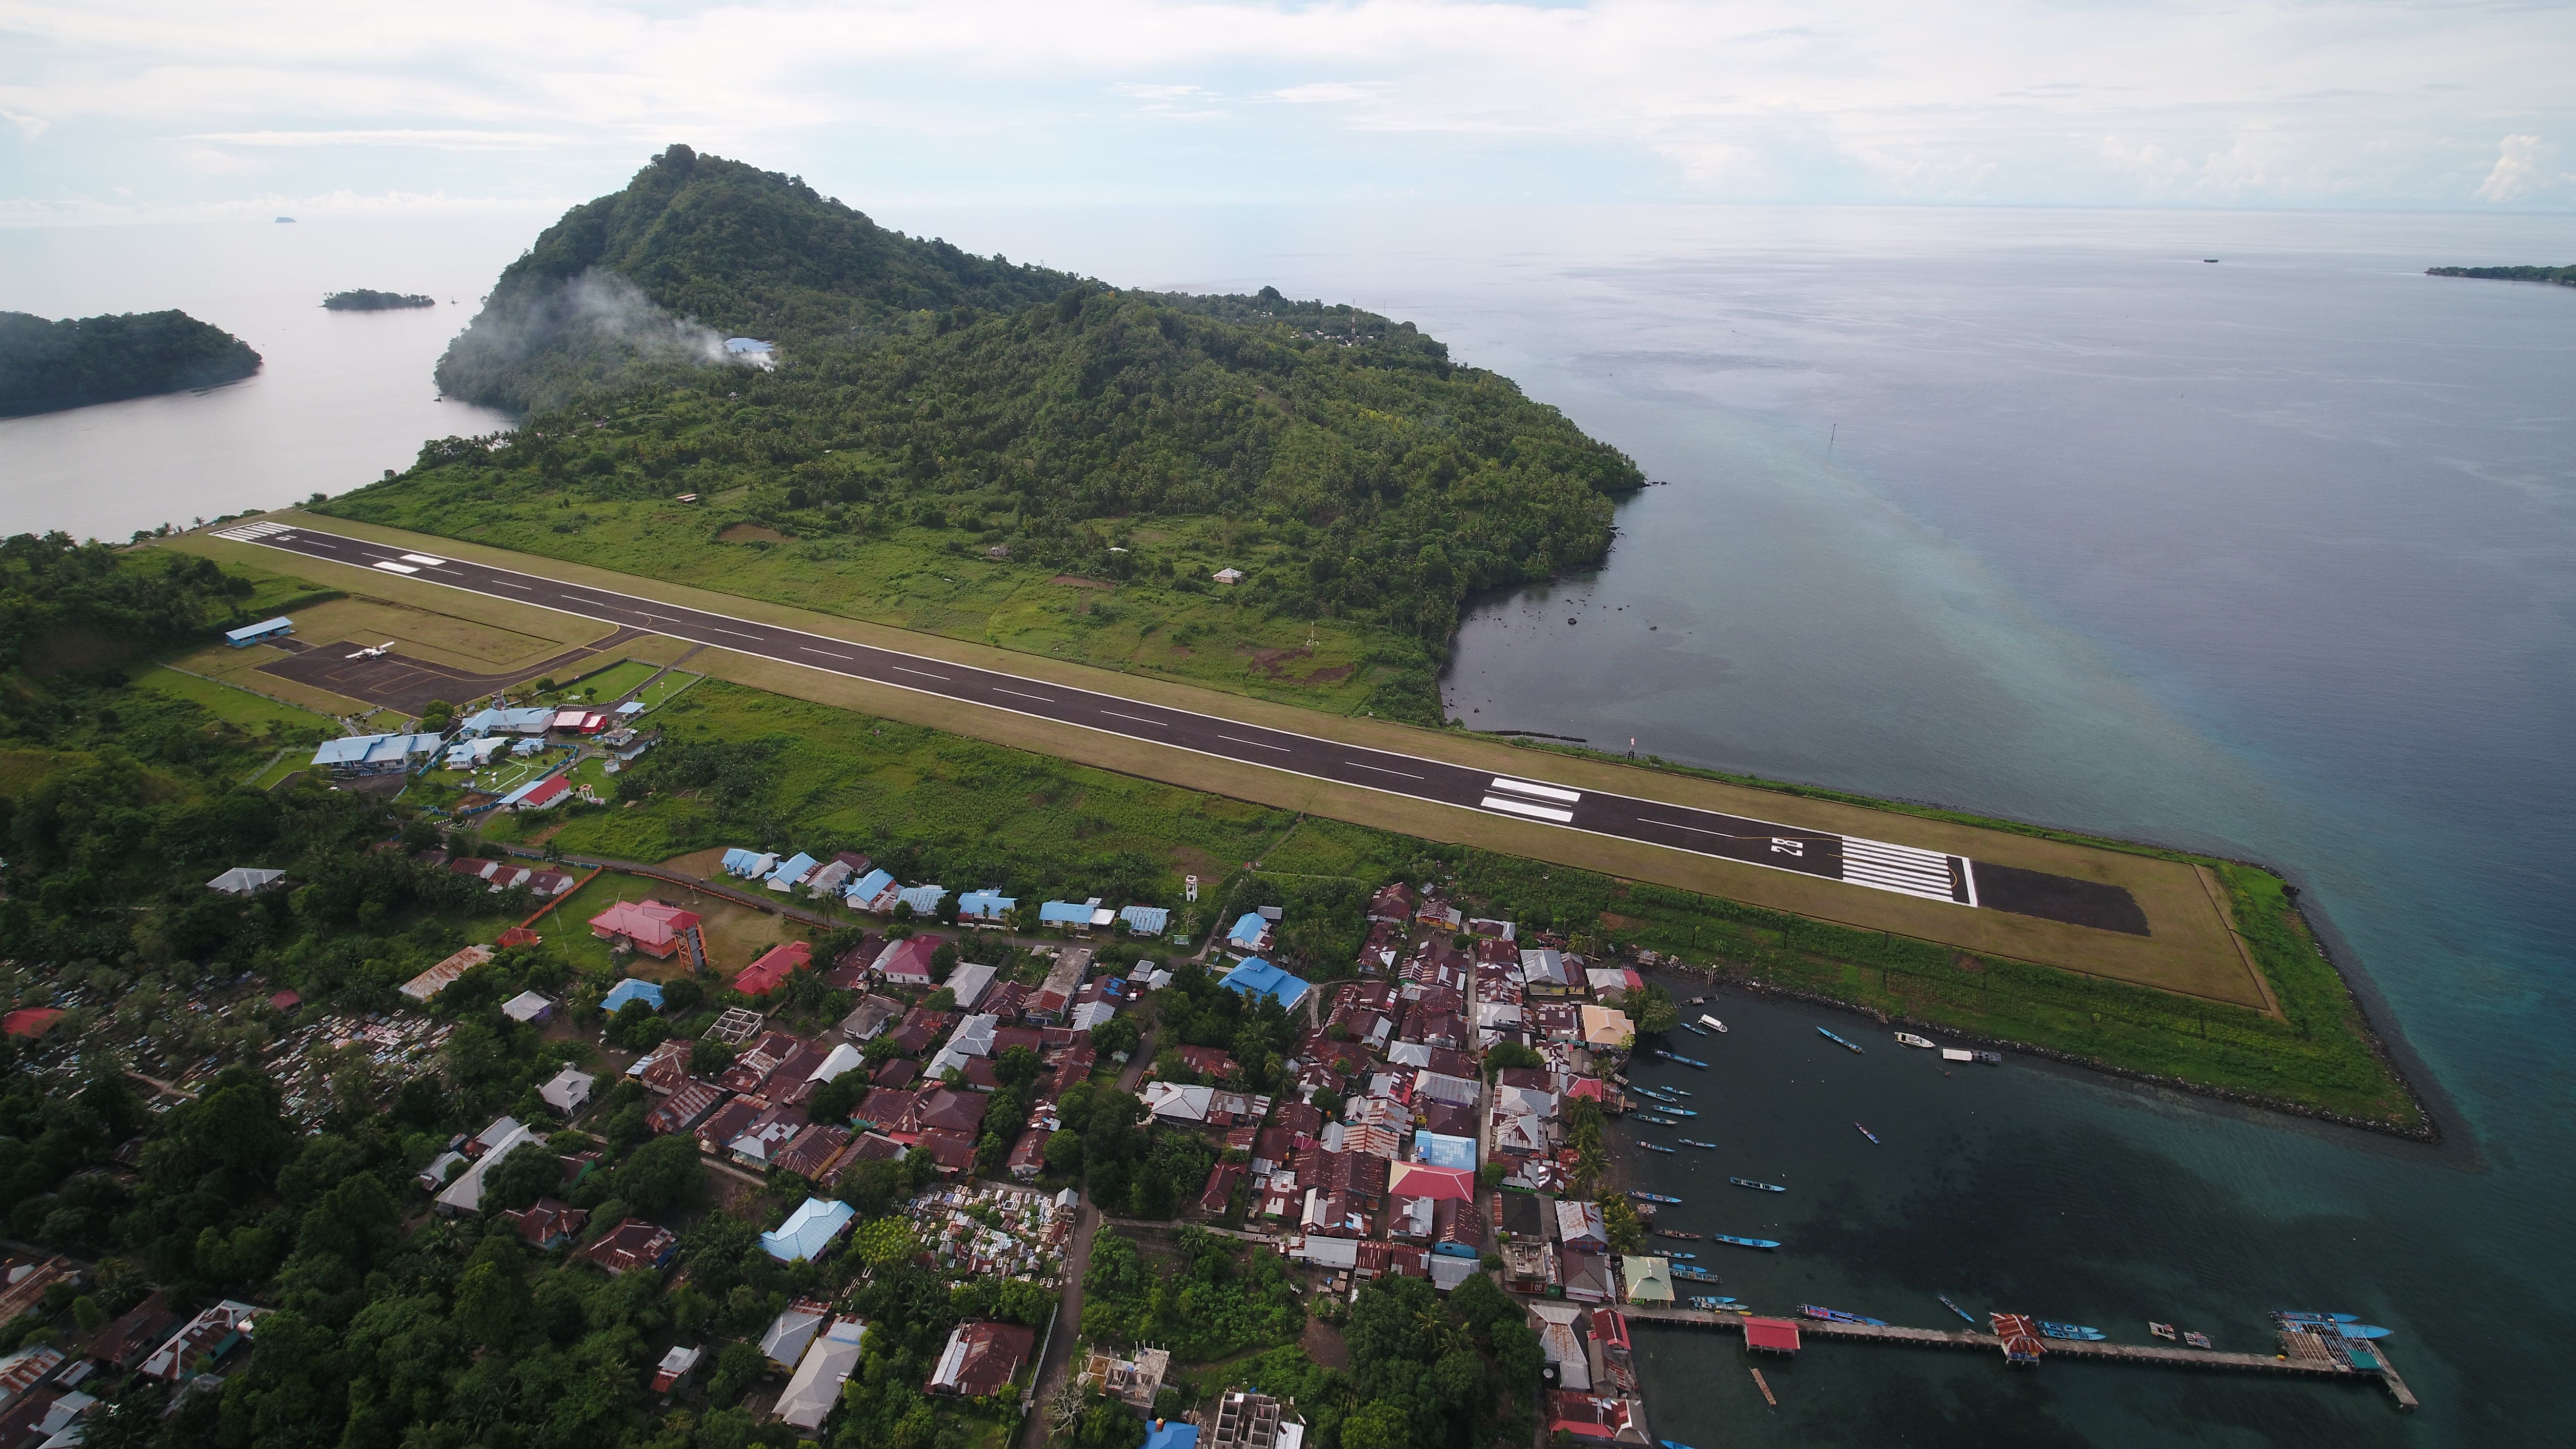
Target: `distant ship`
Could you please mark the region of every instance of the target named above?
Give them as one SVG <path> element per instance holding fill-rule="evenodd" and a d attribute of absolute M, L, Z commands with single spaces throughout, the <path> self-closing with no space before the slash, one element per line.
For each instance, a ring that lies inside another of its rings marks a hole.
<path fill-rule="evenodd" d="M 275 217 L 275 223 L 280 224 L 291 224 L 295 223 L 296 219 L 290 216 L 284 216 L 283 215 Z"/>
<path fill-rule="evenodd" d="M 1818 1034 L 1856 1054 L 1864 1054 L 1864 1049 L 1856 1044 L 1823 1027 L 1817 1027 Z"/>
<path fill-rule="evenodd" d="M 1852 1124 L 1872 1145 L 1878 1145 L 1880 1140 L 1864 1125 L 1856 1121 Z"/>

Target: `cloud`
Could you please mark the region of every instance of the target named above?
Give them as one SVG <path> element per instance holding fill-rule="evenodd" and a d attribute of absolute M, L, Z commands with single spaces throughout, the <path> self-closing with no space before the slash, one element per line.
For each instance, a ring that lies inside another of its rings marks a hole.
<path fill-rule="evenodd" d="M 183 136 L 182 140 L 239 147 L 291 148 L 354 146 L 416 147 L 455 151 L 530 150 L 571 144 L 574 138 L 549 133 L 467 130 L 376 129 L 372 130 L 272 130 L 200 133 Z"/>
<path fill-rule="evenodd" d="M 31 141 L 40 137 L 50 128 L 50 122 L 44 118 L 0 108 L 0 119 L 18 128 L 24 138 Z"/>
<path fill-rule="evenodd" d="M 2496 203 L 2515 202 L 2533 193 L 2541 183 L 2541 161 L 2544 147 L 2541 137 L 2531 134 L 2513 134 L 2501 138 L 2499 156 L 2489 174 L 2476 192 L 2479 199 Z"/>

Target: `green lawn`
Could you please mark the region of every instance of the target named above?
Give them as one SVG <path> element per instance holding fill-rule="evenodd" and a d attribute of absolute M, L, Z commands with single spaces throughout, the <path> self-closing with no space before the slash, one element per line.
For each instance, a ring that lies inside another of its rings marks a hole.
<path fill-rule="evenodd" d="M 601 705 L 617 702 L 655 673 L 659 666 L 636 660 L 622 660 L 563 684 L 556 694 L 562 697 L 585 696 Z"/>
<path fill-rule="evenodd" d="M 283 733 L 304 732 L 317 740 L 338 735 L 338 724 L 328 716 L 195 675 L 182 673 L 167 667 L 153 667 L 134 678 L 134 685 L 191 701 L 217 717 L 257 735 L 273 728 Z"/>
<path fill-rule="evenodd" d="M 664 674 L 643 690 L 638 698 L 648 706 L 648 711 L 659 707 L 704 677 L 696 674 L 673 670 Z"/>

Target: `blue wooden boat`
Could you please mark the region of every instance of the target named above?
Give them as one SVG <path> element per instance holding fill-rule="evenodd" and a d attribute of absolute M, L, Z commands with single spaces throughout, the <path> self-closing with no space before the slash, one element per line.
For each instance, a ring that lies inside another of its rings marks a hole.
<path fill-rule="evenodd" d="M 1856 1121 L 1852 1124 L 1866 1139 L 1874 1145 L 1878 1145 L 1880 1140 L 1864 1125 Z"/>
<path fill-rule="evenodd" d="M 1856 1044 L 1823 1027 L 1817 1027 L 1818 1033 L 1827 1039 L 1857 1054 L 1864 1054 L 1864 1049 Z"/>
<path fill-rule="evenodd" d="M 1945 1294 L 1937 1295 L 1939 1302 L 1963 1319 L 1973 1325 L 1977 1325 L 1980 1321 L 1958 1305 Z"/>
<path fill-rule="evenodd" d="M 1694 1118 L 1700 1114 L 1695 1110 L 1672 1105 L 1668 1105 L 1660 1109 L 1667 1115 L 1678 1118 Z"/>
<path fill-rule="evenodd" d="M 1786 1187 L 1730 1175 L 1729 1182 L 1740 1187 L 1777 1193 L 1786 1191 Z"/>
<path fill-rule="evenodd" d="M 1636 1114 L 1632 1120 L 1646 1124 L 1664 1127 L 1676 1127 L 1680 1123 L 1658 1116 Z"/>
<path fill-rule="evenodd" d="M 2044 1336 L 2067 1341 L 2103 1341 L 2108 1337 L 2102 1331 L 2088 1326 L 2043 1320 L 2033 1320 Z"/>
<path fill-rule="evenodd" d="M 1687 1138 L 1678 1140 L 1685 1145 L 1711 1150 L 1716 1150 L 1717 1144 Z"/>
<path fill-rule="evenodd" d="M 1675 1100 L 1669 1091 L 1659 1087 L 1639 1085 L 1631 1089 L 1637 1094 L 1661 1102 L 1670 1102 Z"/>
<path fill-rule="evenodd" d="M 1889 1327 L 1886 1321 L 1816 1305 L 1800 1305 L 1799 1312 L 1806 1317 L 1822 1321 L 1867 1326 Z"/>
<path fill-rule="evenodd" d="M 1679 1206 L 1683 1200 L 1677 1197 L 1639 1189 L 1630 1189 L 1627 1194 L 1630 1198 L 1638 1201 Z"/>
<path fill-rule="evenodd" d="M 2286 1322 L 2326 1324 L 2359 1322 L 2357 1315 L 2348 1313 L 2281 1310 L 2275 1310 L 2272 1315 L 2276 1319 Z"/>
<path fill-rule="evenodd" d="M 1673 1252 L 1667 1251 L 1664 1255 L 1670 1262 L 1682 1262 L 1695 1261 L 1697 1256 L 1695 1252 Z"/>
<path fill-rule="evenodd" d="M 2380 1326 L 2357 1323 L 2344 1323 L 2338 1325 L 2341 1335 L 2347 1339 L 2374 1340 L 2391 1336 L 2392 1330 Z"/>
<path fill-rule="evenodd" d="M 1658 1442 L 1662 1449 L 1692 1449 L 1692 1447 L 1669 1439 L 1660 1439 Z"/>
<path fill-rule="evenodd" d="M 1671 1155 L 1676 1155 L 1678 1149 L 1649 1141 L 1639 1143 L 1644 1149 Z"/>
<path fill-rule="evenodd" d="M 1763 1250 L 1775 1250 L 1782 1245 L 1776 1240 L 1745 1237 L 1712 1232 L 1709 1239 L 1739 1246 Z"/>
<path fill-rule="evenodd" d="M 1722 1283 L 1723 1279 L 1719 1276 L 1695 1265 L 1684 1264 L 1671 1266 L 1668 1272 L 1677 1280 L 1712 1283 Z"/>
<path fill-rule="evenodd" d="M 1682 1028 L 1704 1038 L 1710 1035 L 1708 1031 L 1694 1023 L 1686 1021 L 1679 1023 Z"/>
<path fill-rule="evenodd" d="M 1707 1063 L 1681 1055 L 1657 1047 L 1651 1051 L 1653 1056 L 1699 1069 L 1705 1069 Z"/>
<path fill-rule="evenodd" d="M 1714 1312 L 1731 1310 L 1741 1301 L 1733 1296 L 1691 1296 L 1686 1300 L 1690 1306 L 1701 1311 Z"/>

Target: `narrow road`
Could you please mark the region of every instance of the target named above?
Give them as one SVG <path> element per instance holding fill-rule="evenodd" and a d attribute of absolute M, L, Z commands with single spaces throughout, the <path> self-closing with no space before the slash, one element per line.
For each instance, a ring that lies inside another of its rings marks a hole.
<path fill-rule="evenodd" d="M 1080 1329 L 1084 1285 L 1094 1237 L 1104 1218 L 1086 1194 L 1078 1207 L 1078 1217 L 1066 1263 L 1059 1328 L 1038 1371 L 1037 1386 L 1033 1401 L 1038 1408 L 1023 1425 L 1018 1441 L 1023 1449 L 1035 1449 L 1046 1442 L 1045 1408 L 1070 1371 L 1070 1357 Z M 1154 1037 L 1148 1032 L 1141 1039 L 1117 1082 L 1119 1091 L 1133 1093 L 1154 1056 Z"/>
<path fill-rule="evenodd" d="M 525 572 L 422 553 L 320 530 L 254 519 L 216 530 L 212 536 L 358 567 L 878 684 L 1319 780 L 1836 881 L 1852 886 L 2140 935 L 2148 934 L 2145 913 L 2126 888 L 1973 860 L 1924 849 L 1507 775 L 1427 757 L 1376 749 L 885 648 Z"/>

